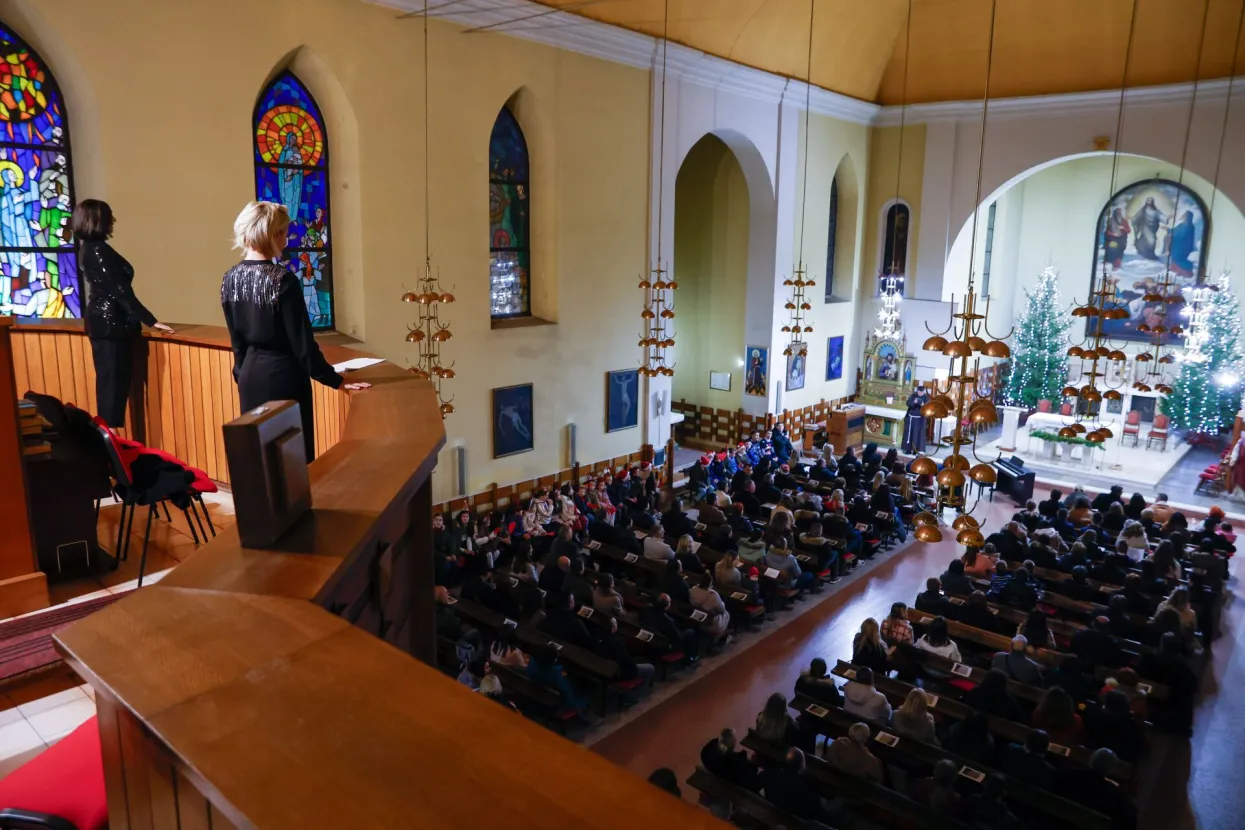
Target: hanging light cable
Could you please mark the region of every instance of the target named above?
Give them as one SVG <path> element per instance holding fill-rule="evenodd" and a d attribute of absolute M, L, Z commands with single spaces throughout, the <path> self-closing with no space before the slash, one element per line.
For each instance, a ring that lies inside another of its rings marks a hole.
<path fill-rule="evenodd" d="M 999 421 L 997 409 L 990 396 L 992 389 L 982 390 L 978 382 L 981 355 L 997 359 L 1010 358 L 1010 349 L 1003 338 L 994 338 L 988 328 L 989 300 L 987 295 L 984 312 L 979 311 L 973 271 L 981 198 L 992 64 L 997 16 L 997 0 L 992 0 L 987 56 L 967 290 L 960 311 L 955 313 L 955 299 L 953 295 L 951 320 L 944 332 L 936 333 L 927 326 L 932 336 L 923 344 L 923 350 L 939 352 L 950 358 L 947 391 L 934 396 L 921 410 L 923 417 L 939 420 L 953 414 L 955 424 L 950 435 L 940 442 L 951 449 L 940 465 L 928 455 L 917 456 L 910 468 L 915 475 L 934 475 L 937 486 L 933 504 L 916 516 L 915 538 L 924 542 L 942 541 L 939 525 L 945 510 L 951 509 L 956 515 L 950 526 L 957 532 L 956 541 L 966 546 L 979 547 L 985 544 L 979 521 L 972 514 L 978 505 L 968 506 L 967 493 L 970 479 L 982 486 L 992 486 L 997 479 L 996 468 L 976 457 L 976 431 Z M 973 462 L 963 451 L 971 447 Z"/>
<path fill-rule="evenodd" d="M 667 364 L 667 350 L 675 345 L 672 320 L 676 317 L 673 308 L 673 292 L 679 287 L 663 265 L 664 149 L 668 44 L 669 0 L 665 0 L 663 16 L 662 42 L 662 65 L 660 105 L 658 198 L 657 203 L 657 257 L 649 273 L 638 284 L 644 292 L 644 305 L 641 314 L 643 330 L 638 344 L 643 350 L 639 373 L 648 377 L 673 377 L 674 367 Z"/>
<path fill-rule="evenodd" d="M 904 269 L 900 268 L 898 263 L 899 245 L 895 244 L 892 249 L 892 260 L 889 266 L 881 262 L 882 271 L 879 275 L 879 294 L 881 302 L 878 314 L 880 326 L 874 329 L 875 337 L 890 339 L 898 337 L 902 329 L 900 307 L 905 292 L 906 276 Z M 901 102 L 895 194 L 893 205 L 897 207 L 900 203 L 901 181 L 906 120 L 907 95 L 910 59 L 910 49 L 913 6 L 912 0 L 908 0 L 907 19 L 905 35 L 904 67 Z M 896 209 L 896 225 L 899 221 L 899 213 Z"/>
<path fill-rule="evenodd" d="M 433 270 L 430 237 L 430 208 L 429 49 L 428 2 L 424 0 L 422 14 L 423 28 L 424 90 L 424 144 L 425 269 L 418 281 L 417 290 L 404 292 L 402 302 L 418 304 L 418 321 L 407 329 L 406 342 L 415 344 L 417 349 L 416 363 L 409 369 L 411 373 L 421 379 L 431 380 L 435 387 L 443 419 L 454 412 L 453 399 L 444 397 L 443 383 L 456 376 L 452 365 L 444 366 L 441 350 L 442 344 L 453 338 L 449 323 L 440 319 L 440 307 L 455 301 L 453 294 L 443 290 L 440 285 L 438 273 Z"/>
<path fill-rule="evenodd" d="M 812 307 L 805 297 L 805 288 L 814 287 L 816 282 L 807 276 L 807 271 L 802 258 L 803 251 L 807 193 L 811 152 L 809 141 L 809 129 L 811 121 L 811 70 L 814 30 L 815 0 L 809 0 L 809 28 L 806 75 L 806 92 L 804 144 L 804 170 L 799 240 L 797 251 L 797 263 L 792 277 L 784 280 L 783 285 L 792 289 L 791 297 L 784 307 L 791 312 L 790 322 L 781 329 L 789 335 L 789 342 L 783 353 L 787 358 L 796 355 L 807 358 L 807 346 L 804 336 L 814 331 L 806 316 Z"/>
<path fill-rule="evenodd" d="M 1071 317 L 1086 319 L 1086 334 L 1082 343 L 1069 348 L 1068 356 L 1079 361 L 1080 376 L 1087 382 L 1079 387 L 1069 383 L 1062 391 L 1063 396 L 1075 399 L 1074 421 L 1058 430 L 1063 438 L 1076 438 L 1081 436 L 1092 445 L 1100 445 L 1113 436 L 1111 429 L 1099 420 L 1103 400 L 1121 400 L 1122 394 L 1105 381 L 1108 360 L 1121 367 L 1127 356 L 1121 349 L 1111 347 L 1110 339 L 1105 330 L 1105 321 L 1126 319 L 1130 316 L 1127 307 L 1116 302 L 1116 281 L 1109 275 L 1107 257 L 1103 256 L 1103 269 L 1096 286 L 1092 288 L 1085 304 L 1072 308 Z M 1139 0 L 1133 0 L 1118 107 L 1108 199 L 1114 197 L 1118 173 L 1125 100 L 1138 16 Z M 1101 378 L 1103 386 L 1107 386 L 1105 393 L 1099 389 Z M 1085 452 L 1096 451 L 1090 446 L 1086 446 Z M 1145 362 L 1144 355 L 1138 355 L 1138 361 Z"/>

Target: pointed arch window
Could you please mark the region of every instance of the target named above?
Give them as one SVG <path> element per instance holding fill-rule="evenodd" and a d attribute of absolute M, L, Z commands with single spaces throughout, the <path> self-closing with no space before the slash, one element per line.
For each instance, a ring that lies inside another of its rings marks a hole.
<path fill-rule="evenodd" d="M 299 277 L 308 313 L 315 330 L 332 329 L 335 322 L 333 289 L 331 213 L 329 195 L 329 143 L 321 111 L 311 93 L 293 73 L 285 70 L 275 78 L 260 96 L 254 111 L 253 124 L 255 163 L 256 199 L 285 204 L 291 218 L 288 240 L 283 263 Z"/>
<path fill-rule="evenodd" d="M 490 141 L 489 211 L 490 215 L 490 291 L 491 315 L 494 319 L 531 316 L 530 270 L 531 266 L 529 164 L 528 148 L 521 127 L 508 105 L 503 106 L 493 126 Z"/>
<path fill-rule="evenodd" d="M 0 313 L 26 318 L 80 318 L 83 300 L 74 245 L 69 228 L 74 203 L 68 123 L 63 98 L 52 73 L 41 57 L 5 25 L 0 23 L 0 232 Z"/>
<path fill-rule="evenodd" d="M 909 236 L 910 210 L 907 204 L 897 201 L 887 209 L 885 220 L 885 231 L 883 257 L 880 267 L 881 273 L 889 273 L 893 265 L 897 269 L 897 273 L 903 275 L 907 272 L 907 260 Z"/>
<path fill-rule="evenodd" d="M 825 294 L 825 302 L 829 303 L 834 300 L 834 283 L 839 197 L 837 181 L 837 176 L 832 177 L 830 192 L 829 219 L 827 254 L 827 260 L 824 278 Z"/>

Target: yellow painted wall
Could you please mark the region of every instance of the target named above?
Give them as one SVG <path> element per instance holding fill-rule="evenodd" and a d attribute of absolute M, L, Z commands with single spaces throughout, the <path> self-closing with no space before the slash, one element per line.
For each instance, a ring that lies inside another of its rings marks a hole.
<path fill-rule="evenodd" d="M 0 17 L 46 56 L 66 93 L 72 132 L 77 196 L 110 200 L 119 218 L 115 244 L 135 265 L 137 294 L 164 320 L 219 324 L 218 279 L 236 257 L 229 244 L 233 217 L 254 192 L 250 124 L 255 98 L 272 74 L 290 60 L 325 110 L 330 132 L 339 329 L 360 335 L 370 350 L 401 363 L 413 355 L 403 340 L 412 313 L 397 300 L 423 266 L 423 60 L 419 20 L 398 21 L 395 10 L 350 0 L 176 0 L 110 0 L 106 3 L 0 0 Z M 604 433 L 605 372 L 639 365 L 637 275 L 645 270 L 649 121 L 648 73 L 505 36 L 464 35 L 448 24 L 433 22 L 431 50 L 431 246 L 443 283 L 459 300 L 449 311 L 455 337 L 445 350 L 460 378 L 446 387 L 458 411 L 447 423 L 448 445 L 468 445 L 469 491 L 547 473 L 568 465 L 564 425 L 578 423 L 580 460 L 591 461 L 639 449 L 641 430 Z M 558 319 L 555 326 L 493 331 L 488 314 L 487 150 L 491 125 L 500 107 L 522 88 L 516 107 L 532 152 L 534 298 L 538 312 Z M 490 389 L 525 382 L 535 383 L 536 451 L 495 461 L 491 460 Z M 448 463 L 437 474 L 436 497 L 452 495 Z"/>
<path fill-rule="evenodd" d="M 862 263 L 865 211 L 864 188 L 870 153 L 867 127 L 813 114 L 808 127 L 808 153 L 802 146 L 797 166 L 791 249 L 801 257 L 816 285 L 805 289 L 807 301 L 813 306 L 807 317 L 815 332 L 804 336 L 808 351 L 805 388 L 784 393 L 782 408 L 792 409 L 842 397 L 855 392 L 854 356 L 861 349 L 853 345 L 859 336 L 858 308 L 861 281 L 857 279 Z M 839 184 L 839 208 L 835 261 L 834 300 L 825 301 L 831 180 L 837 176 Z M 843 378 L 833 381 L 825 381 L 829 336 L 845 335 Z M 771 357 L 773 370 L 785 376 L 786 361 L 779 346 Z M 775 302 L 782 306 L 790 296 L 790 288 L 779 287 Z M 809 159 L 807 191 L 804 187 L 805 159 Z M 801 205 L 805 191 L 808 205 L 801 218 Z M 785 347 L 788 335 L 780 333 L 778 343 Z M 788 319 L 785 313 L 780 315 L 783 325 Z M 803 117 L 800 136 L 803 145 Z"/>
<path fill-rule="evenodd" d="M 708 135 L 695 145 L 685 159 L 676 178 L 675 216 L 675 275 L 679 285 L 677 304 L 678 363 L 672 386 L 673 400 L 732 410 L 739 408 L 743 385 L 743 370 L 737 357 L 743 353 L 743 338 L 748 275 L 750 201 L 743 170 L 731 150 L 717 137 Z M 730 392 L 709 389 L 709 371 L 732 373 Z"/>
<path fill-rule="evenodd" d="M 883 206 L 896 197 L 896 180 L 899 175 L 898 197 L 907 202 L 911 209 L 911 220 L 909 230 L 907 264 L 907 296 L 914 296 L 918 241 L 920 226 L 920 210 L 924 171 L 926 128 L 924 124 L 908 125 L 903 128 L 902 155 L 902 168 L 899 167 L 900 153 L 900 127 L 876 128 L 870 131 L 870 155 L 867 193 L 866 226 L 862 275 L 868 282 L 866 297 L 876 293 L 876 284 L 872 281 L 881 269 L 881 244 L 880 240 Z"/>

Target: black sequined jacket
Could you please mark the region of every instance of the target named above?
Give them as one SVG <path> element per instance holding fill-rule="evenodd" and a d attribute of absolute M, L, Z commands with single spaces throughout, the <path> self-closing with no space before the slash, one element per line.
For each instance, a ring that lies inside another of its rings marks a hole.
<path fill-rule="evenodd" d="M 132 266 L 104 240 L 84 240 L 79 249 L 79 267 L 88 287 L 85 320 L 86 331 L 89 337 L 97 339 L 120 339 L 139 332 L 142 325 L 151 326 L 157 322 L 156 318 L 138 299 L 132 289 L 134 271 Z"/>

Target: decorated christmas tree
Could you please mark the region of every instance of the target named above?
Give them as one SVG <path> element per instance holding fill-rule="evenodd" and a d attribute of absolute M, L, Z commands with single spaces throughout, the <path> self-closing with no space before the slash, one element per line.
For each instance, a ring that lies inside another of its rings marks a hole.
<path fill-rule="evenodd" d="M 1192 326 L 1205 325 L 1205 338 L 1193 338 L 1195 345 L 1187 350 L 1180 362 L 1180 370 L 1171 392 L 1162 403 L 1162 411 L 1171 417 L 1173 427 L 1199 433 L 1217 434 L 1221 428 L 1232 423 L 1241 402 L 1241 373 L 1244 365 L 1241 349 L 1241 326 L 1238 301 L 1225 273 L 1214 282 L 1215 289 L 1205 304 L 1205 322 L 1191 320 L 1185 332 L 1192 335 Z"/>
<path fill-rule="evenodd" d="M 1034 408 L 1039 400 L 1060 401 L 1067 374 L 1068 331 L 1073 321 L 1061 304 L 1057 284 L 1057 275 L 1053 266 L 1048 266 L 1041 272 L 1038 284 L 1032 293 L 1026 291 L 1026 308 L 1016 324 L 1013 342 L 1012 365 L 1004 397 L 1007 404 Z"/>

